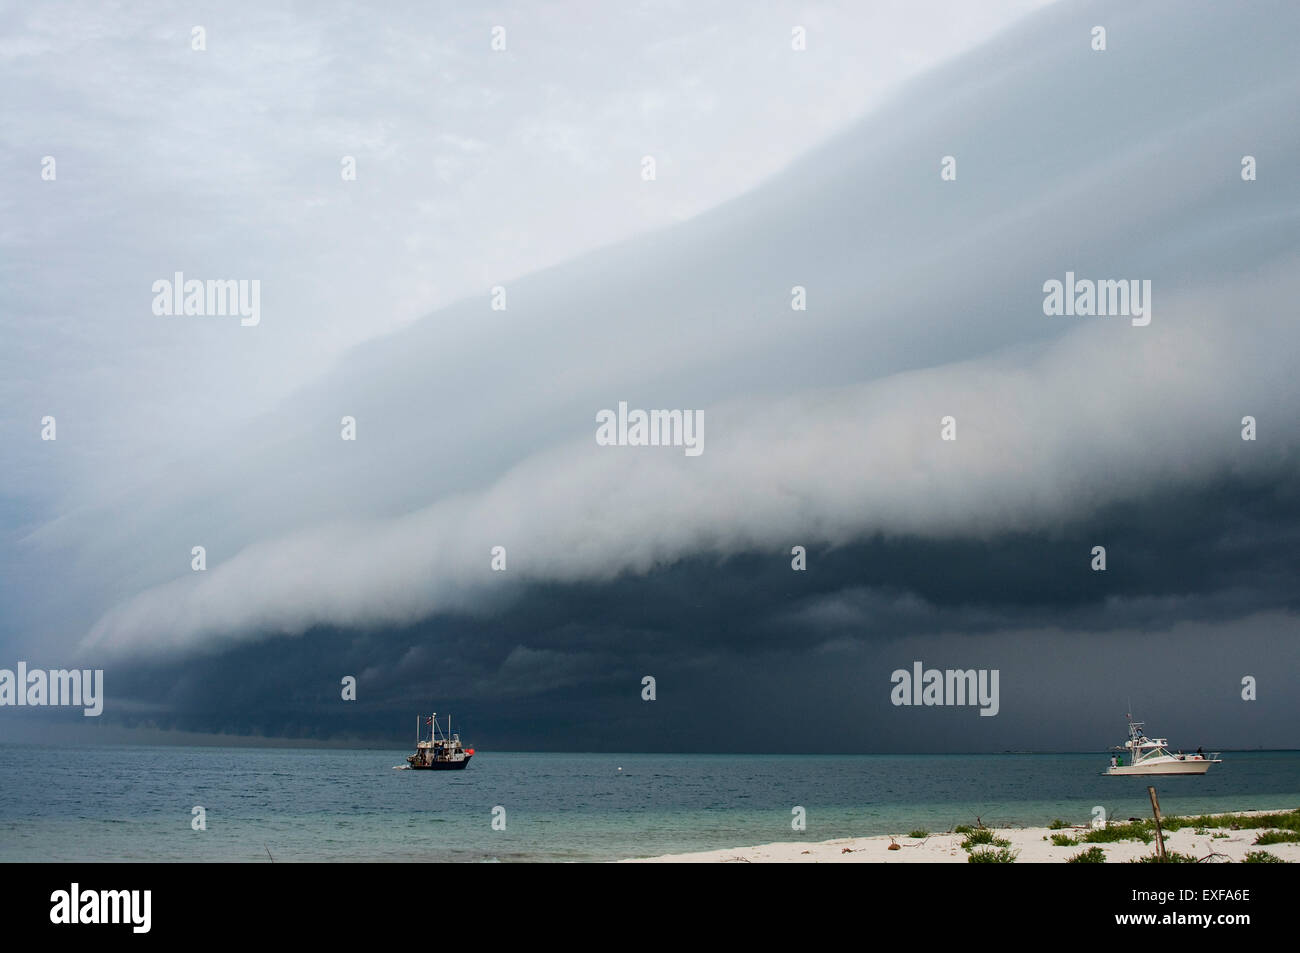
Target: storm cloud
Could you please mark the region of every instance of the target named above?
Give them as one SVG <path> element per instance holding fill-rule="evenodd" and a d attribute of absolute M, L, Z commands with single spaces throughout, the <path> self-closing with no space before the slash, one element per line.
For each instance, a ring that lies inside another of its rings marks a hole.
<path fill-rule="evenodd" d="M 692 749 L 762 746 L 753 724 L 773 698 L 816 710 L 834 749 L 1030 746 L 1041 709 L 1065 691 L 1089 718 L 1105 718 L 1135 688 L 1170 715 L 1231 720 L 1232 743 L 1252 730 L 1230 703 L 1252 664 L 1294 677 L 1298 440 L 1300 184 L 1283 169 L 1300 144 L 1292 113 L 1300 85 L 1293 6 L 1258 3 L 1250 17 L 1211 3 L 1058 4 L 1035 13 L 868 106 L 867 113 L 717 204 L 590 244 L 533 271 L 475 275 L 482 289 L 330 352 L 330 363 L 249 409 L 136 471 L 113 464 L 100 482 L 79 475 L 51 511 L 17 516 L 6 560 L 62 569 L 29 598 L 5 588 L 28 624 L 67 625 L 51 640 L 70 656 L 116 665 L 132 723 L 222 733 L 366 735 L 434 693 L 481 712 L 481 729 L 501 743 Z M 887 672 L 927 652 L 1003 668 L 1008 700 L 995 726 L 899 720 L 887 703 Z M 625 400 L 632 407 L 702 410 L 706 450 L 597 445 L 596 414 Z M 1067 277 L 1150 281 L 1150 320 L 1044 314 L 1044 284 Z M 267 373 L 255 336 L 301 334 L 300 301 L 275 290 L 291 263 L 263 274 L 262 324 L 219 341 Z M 654 672 L 670 705 L 715 724 L 714 745 L 646 721 L 636 705 L 643 674 Z M 1138 647 L 1162 657 L 1196 657 L 1180 684 L 1144 685 L 1114 662 Z M 654 147 L 627 136 L 627 189 L 652 206 L 673 169 L 641 182 L 635 162 Z M 329 710 L 331 685 L 356 673 L 368 702 L 345 716 Z M 140 274 L 171 275 L 168 257 L 151 248 Z M 70 453 L 77 422 L 60 419 L 59 453 Z M 1268 701 L 1275 718 L 1296 708 L 1292 691 Z M 190 571 L 192 546 L 206 547 L 208 570 Z M 808 571 L 791 570 L 792 547 L 808 549 Z M 1107 547 L 1107 572 L 1089 568 L 1094 546 Z M 1088 43 L 1096 23 L 1108 30 L 1104 53 Z M 341 418 L 356 418 L 357 440 L 340 440 Z M 504 286 L 508 307 L 492 310 L 490 286 Z M 1256 158 L 1258 180 L 1242 180 L 1244 155 Z M 1242 655 L 1234 668 L 1216 653 L 1235 643 Z M 490 568 L 494 546 L 506 548 L 507 570 Z M 945 155 L 956 159 L 956 180 L 939 177 Z M 384 288 L 374 306 L 393 309 L 397 293 Z M 1188 689 L 1219 699 L 1197 711 Z M 1257 440 L 1242 440 L 1243 417 L 1256 421 Z"/>

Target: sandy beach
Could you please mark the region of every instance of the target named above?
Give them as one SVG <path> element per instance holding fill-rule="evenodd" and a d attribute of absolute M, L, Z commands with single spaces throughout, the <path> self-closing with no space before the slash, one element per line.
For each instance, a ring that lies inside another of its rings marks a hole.
<path fill-rule="evenodd" d="M 781 842 L 749 847 L 631 859 L 621 862 L 758 863 L 969 863 L 969 853 L 963 846 L 967 833 L 934 833 L 927 836 L 890 835 L 840 839 L 818 842 Z M 1053 830 L 1044 827 L 991 829 L 995 837 L 1009 842 L 1018 863 L 1063 863 L 1091 846 L 1104 850 L 1106 862 L 1126 862 L 1156 853 L 1155 840 L 1148 844 L 1139 839 L 1094 844 L 1085 842 L 1057 847 L 1051 837 L 1065 835 L 1081 841 L 1091 828 L 1080 826 Z M 1256 846 L 1255 840 L 1266 828 L 1199 828 L 1187 827 L 1165 833 L 1166 850 L 1209 860 L 1205 862 L 1241 862 L 1248 852 L 1263 850 L 1286 862 L 1300 862 L 1300 843 L 1279 843 Z M 1237 812 L 1241 815 L 1255 816 L 1277 812 Z"/>

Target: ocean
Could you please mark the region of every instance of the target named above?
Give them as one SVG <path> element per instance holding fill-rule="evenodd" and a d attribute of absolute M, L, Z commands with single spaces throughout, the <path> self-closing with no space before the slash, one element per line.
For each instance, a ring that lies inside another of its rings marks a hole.
<path fill-rule="evenodd" d="M 465 772 L 398 771 L 408 750 L 97 746 L 82 748 L 0 744 L 0 861 L 346 862 L 351 861 L 599 861 L 790 841 L 947 829 L 959 823 L 1040 826 L 1059 818 L 1076 825 L 1090 822 L 1096 805 L 1112 818 L 1150 815 L 1146 784 L 1156 784 L 1164 814 L 1300 807 L 1300 752 L 1230 752 L 1205 777 L 1103 778 L 1104 754 L 904 755 L 839 756 L 479 753 Z M 806 831 L 791 830 L 795 806 L 806 811 Z M 207 829 L 192 830 L 195 806 L 202 806 Z"/>

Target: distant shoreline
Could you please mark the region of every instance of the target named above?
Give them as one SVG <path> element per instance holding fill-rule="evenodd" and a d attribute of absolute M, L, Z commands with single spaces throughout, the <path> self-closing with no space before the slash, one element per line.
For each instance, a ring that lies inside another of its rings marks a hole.
<path fill-rule="evenodd" d="M 0 747 L 89 748 L 113 747 L 134 748 L 213 748 L 237 750 L 323 750 L 392 752 L 411 748 L 408 742 L 337 742 L 308 739 L 252 738 L 233 740 L 204 735 L 182 740 L 174 738 L 145 740 L 97 739 L 92 735 L 69 732 L 46 741 L 19 737 L 0 740 Z M 481 754 L 635 757 L 744 757 L 783 758 L 968 757 L 1046 756 L 1081 755 L 1105 758 L 1112 752 L 1109 747 L 1074 750 L 1005 751 L 883 752 L 819 752 L 773 753 L 769 751 L 721 751 L 711 752 L 689 751 L 568 751 L 543 749 L 491 749 L 475 743 L 476 750 Z M 1300 753 L 1300 748 L 1238 748 L 1206 744 L 1202 747 L 1228 754 Z"/>

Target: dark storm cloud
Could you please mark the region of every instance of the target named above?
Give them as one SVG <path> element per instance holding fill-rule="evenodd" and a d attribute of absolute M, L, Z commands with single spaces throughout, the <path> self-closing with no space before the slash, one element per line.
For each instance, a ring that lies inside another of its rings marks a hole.
<path fill-rule="evenodd" d="M 877 750 L 1092 746 L 1128 696 L 1236 744 L 1283 737 L 1296 718 L 1294 645 L 1300 532 L 1297 324 L 1300 183 L 1287 173 L 1240 179 L 1243 153 L 1278 169 L 1300 146 L 1290 115 L 1300 73 L 1289 38 L 1300 17 L 1288 4 L 1261 4 L 1252 18 L 1217 4 L 1110 4 L 1053 8 L 935 73 L 760 187 L 702 216 L 510 282 L 507 312 L 474 297 L 348 352 L 330 372 L 170 468 L 88 494 L 23 539 L 28 551 L 64 566 L 83 627 L 42 648 L 108 669 L 109 723 L 133 729 L 404 742 L 416 710 L 454 711 L 485 745 L 620 750 Z M 897 709 L 889 704 L 889 672 L 914 662 L 1003 672 L 1001 712 Z M 636 406 L 704 409 L 705 453 L 596 446 L 595 413 L 624 399 Z M 1152 322 L 1045 316 L 1042 283 L 1067 273 L 1152 281 Z M 1240 677 L 1261 672 L 1272 680 L 1257 706 L 1240 702 Z M 1093 54 L 1086 39 L 1101 18 L 1113 47 Z M 208 547 L 208 571 L 189 572 L 193 544 Z M 338 439 L 342 414 L 358 418 L 358 441 Z M 342 676 L 358 676 L 359 701 L 340 701 Z M 958 180 L 941 182 L 938 160 L 957 155 Z M 790 546 L 808 547 L 808 571 L 791 571 Z M 790 310 L 791 286 L 807 287 L 809 310 Z M 958 440 L 939 440 L 941 417 L 956 415 Z M 659 679 L 658 700 L 641 701 L 641 676 Z M 508 571 L 489 569 L 494 545 L 509 549 Z M 1242 416 L 1257 417 L 1259 440 L 1241 440 Z M 1089 569 L 1095 545 L 1107 547 L 1107 571 Z"/>
<path fill-rule="evenodd" d="M 323 626 L 406 625 L 435 614 L 490 610 L 517 585 L 605 581 L 696 557 L 725 557 L 779 546 L 792 535 L 818 547 L 882 535 L 947 543 L 1053 530 L 1122 502 L 1211 485 L 1228 474 L 1268 483 L 1294 472 L 1300 438 L 1287 424 L 1300 393 L 1289 356 L 1300 347 L 1300 325 L 1279 319 L 1300 295 L 1293 261 L 1300 234 L 1278 210 L 1300 202 L 1293 176 L 1243 183 L 1238 172 L 1243 151 L 1276 157 L 1300 146 L 1294 125 L 1275 121 L 1300 73 L 1282 35 L 1214 6 L 1106 7 L 1109 30 L 1125 39 L 1102 55 L 1088 49 L 1092 8 L 1056 8 L 935 74 L 755 191 L 682 225 L 615 246 L 510 284 L 506 312 L 471 299 L 359 349 L 316 384 L 156 484 L 34 532 L 33 544 L 100 564 L 107 603 L 83 644 L 119 652 L 191 649 Z M 593 442 L 595 413 L 622 400 L 634 406 L 702 408 L 707 422 L 702 456 L 604 449 Z M 1042 284 L 1070 272 L 1152 281 L 1153 322 L 1044 316 Z M 488 574 L 487 550 L 500 543 L 511 553 L 510 583 Z M 201 538 L 213 565 L 194 575 L 182 556 Z M 962 162 L 956 182 L 939 181 L 938 159 L 951 151 Z M 1260 420 L 1261 441 L 1247 445 L 1236 433 L 1246 413 Z M 938 441 L 939 418 L 956 413 L 960 440 Z M 357 417 L 356 444 L 338 439 L 341 414 Z M 790 310 L 790 288 L 808 288 L 809 310 Z M 1278 4 L 1267 15 L 1290 23 L 1296 10 Z"/>
<path fill-rule="evenodd" d="M 676 744 L 707 751 L 675 722 L 722 726 L 756 746 L 759 735 L 735 720 L 735 704 L 760 717 L 761 686 L 772 685 L 772 704 L 818 710 L 832 696 L 883 725 L 900 717 L 887 703 L 890 670 L 914 659 L 965 669 L 984 662 L 1003 671 L 1003 689 L 1012 700 L 1038 694 L 1037 686 L 1128 672 L 1133 658 L 1147 658 L 1158 671 L 1188 665 L 1187 683 L 1225 713 L 1219 743 L 1247 744 L 1242 703 L 1232 706 L 1243 673 L 1271 678 L 1270 711 L 1296 715 L 1294 693 L 1283 690 L 1298 660 L 1267 659 L 1267 646 L 1284 647 L 1297 638 L 1295 580 L 1300 572 L 1300 497 L 1293 488 L 1230 482 L 1209 490 L 1112 507 L 1101 519 L 1048 535 L 1017 535 L 965 545 L 882 538 L 809 554 L 809 571 L 792 572 L 787 553 L 752 553 L 723 560 L 691 559 L 662 570 L 602 584 L 538 585 L 490 617 L 438 617 L 401 630 L 313 630 L 300 637 L 253 641 L 215 657 L 110 667 L 112 694 L 107 723 L 199 732 L 399 743 L 412 713 L 435 707 L 456 713 L 487 744 L 527 748 L 666 749 Z M 884 748 L 931 745 L 961 729 L 950 712 L 895 723 Z M 1128 693 L 1153 706 L 1177 707 L 1178 691 L 1133 680 Z M 1018 716 L 1010 728 L 983 729 L 986 746 L 1030 746 Z M 1072 723 L 1069 709 L 1041 716 L 1075 744 L 1099 743 Z M 847 738 L 874 751 L 869 734 L 846 723 L 827 748 Z M 1092 542 L 1105 541 L 1110 564 L 1103 574 L 1089 569 Z M 339 681 L 346 673 L 358 676 L 359 701 L 341 702 Z M 640 700 L 641 677 L 656 677 L 661 697 L 652 705 Z M 1090 713 L 1105 719 L 1104 704 L 1128 704 L 1122 697 L 1092 696 Z M 1228 679 L 1208 652 L 1237 661 Z"/>

